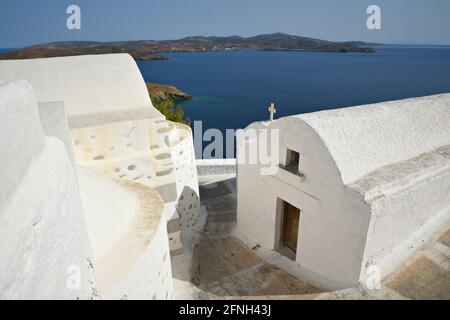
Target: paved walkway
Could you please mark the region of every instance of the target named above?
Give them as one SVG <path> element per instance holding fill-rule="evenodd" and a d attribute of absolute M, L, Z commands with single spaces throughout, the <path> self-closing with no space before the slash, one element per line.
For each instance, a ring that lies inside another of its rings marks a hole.
<path fill-rule="evenodd" d="M 192 255 L 176 258 L 173 262 L 174 275 L 177 298 L 186 299 L 344 299 L 450 299 L 450 222 L 437 234 L 435 239 L 407 259 L 395 272 L 382 282 L 381 289 L 368 293 L 362 292 L 357 288 L 328 292 L 324 292 L 289 273 L 271 263 L 266 262 L 260 252 L 263 248 L 250 249 L 231 236 L 230 231 L 236 226 L 236 200 L 235 179 L 231 179 L 200 186 L 201 203 L 207 214 L 205 228 L 193 248 Z M 188 263 L 192 268 L 185 268 Z"/>
<path fill-rule="evenodd" d="M 172 263 L 175 291 L 175 298 L 180 299 L 269 299 L 276 297 L 285 297 L 310 298 L 316 296 L 320 290 L 275 266 L 266 262 L 255 254 L 253 250 L 245 246 L 229 234 L 236 224 L 236 202 L 235 179 L 205 185 L 200 188 L 200 195 L 203 208 L 207 214 L 204 231 L 199 235 L 198 239 L 193 246 L 192 254 L 172 258 Z"/>
<path fill-rule="evenodd" d="M 197 299 L 262 296 L 279 295 L 294 295 L 313 294 L 321 291 L 272 265 L 265 262 L 237 240 L 232 237 L 229 233 L 236 223 L 236 204 L 235 179 L 227 180 L 200 187 L 200 197 L 208 212 L 205 230 L 202 234 L 193 254 L 193 263 L 192 282 L 200 289 Z"/>
<path fill-rule="evenodd" d="M 401 265 L 397 270 L 383 281 L 383 285 L 394 292 L 394 296 L 398 298 L 413 299 L 441 299 L 450 300 L 450 220 L 442 231 L 437 233 L 435 239 L 416 252 Z"/>

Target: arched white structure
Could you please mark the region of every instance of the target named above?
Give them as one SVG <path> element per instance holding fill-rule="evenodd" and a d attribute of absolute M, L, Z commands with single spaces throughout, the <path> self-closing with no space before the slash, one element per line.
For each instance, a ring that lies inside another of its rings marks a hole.
<path fill-rule="evenodd" d="M 92 259 L 85 260 L 86 269 L 93 266 L 97 274 L 98 287 L 85 287 L 95 282 L 83 274 L 83 292 L 57 295 L 57 290 L 61 290 L 62 282 L 50 283 L 48 294 L 39 286 L 28 292 L 29 281 L 45 281 L 52 270 L 46 266 L 30 280 L 16 281 L 14 267 L 23 262 L 18 254 L 18 263 L 5 263 L 14 253 L 7 249 L 2 253 L 0 286 L 10 287 L 5 297 L 107 298 L 118 299 L 171 299 L 173 295 L 170 255 L 182 254 L 180 210 L 189 211 L 186 220 L 197 216 L 199 197 L 191 130 L 183 126 L 169 124 L 163 115 L 152 106 L 145 83 L 134 60 L 128 54 L 115 54 L 13 61 L 0 61 L 0 80 L 26 79 L 34 89 L 34 94 L 27 83 L 17 90 L 15 85 L 0 93 L 0 100 L 9 110 L 1 120 L 0 137 L 2 149 L 12 151 L 1 156 L 2 178 L 0 182 L 0 212 L 9 202 L 15 187 L 23 182 L 23 175 L 35 158 L 54 139 L 64 154 L 54 159 L 46 159 L 50 164 L 54 161 L 67 166 L 65 170 L 52 172 L 49 177 L 61 172 L 61 183 L 67 181 L 60 191 L 43 184 L 40 191 L 55 201 L 46 214 L 59 229 L 66 230 L 72 222 L 77 231 L 66 235 L 54 234 L 63 241 L 81 241 L 75 245 L 74 259 L 93 250 Z M 81 227 L 79 221 L 55 219 L 60 211 L 54 206 L 63 205 L 65 199 L 54 199 L 52 192 L 74 192 L 72 208 L 76 212 L 79 196 L 73 165 L 78 165 L 79 185 L 88 227 Z M 57 251 L 53 263 L 62 277 L 66 278 L 65 253 Z M 20 111 L 22 95 L 27 97 L 35 110 L 16 117 L 16 111 Z M 0 229 L 8 231 L 8 235 L 17 235 L 16 226 L 0 221 Z M 193 200 L 187 203 L 182 196 L 187 189 Z M 194 227 L 186 222 L 183 228 L 187 234 Z M 40 235 L 47 241 L 58 242 L 50 235 Z M 11 207 L 6 207 L 6 216 L 12 215 Z M 23 241 L 16 237 L 17 246 L 24 246 Z M 43 252 L 33 250 L 33 254 L 42 256 Z M 116 202 L 106 199 L 115 195 Z M 33 211 L 38 209 L 31 207 L 25 209 Z M 41 185 L 35 182 L 34 189 Z M 39 115 L 36 106 L 36 101 L 39 106 Z"/>
<path fill-rule="evenodd" d="M 169 126 L 162 114 L 152 106 L 144 80 L 133 58 L 127 54 L 107 54 L 41 59 L 0 61 L 0 81 L 19 78 L 28 80 L 36 91 L 37 102 L 60 101 L 64 103 L 73 141 L 74 157 L 77 163 L 91 168 L 110 177 L 137 182 L 156 190 L 163 197 L 165 214 L 168 226 L 170 246 L 172 255 L 183 254 L 183 247 L 180 237 L 180 219 L 177 210 L 180 195 L 186 187 L 191 188 L 198 199 L 197 173 L 192 177 L 178 171 L 174 163 L 174 156 L 179 158 L 179 150 L 172 151 L 169 135 Z M 192 133 L 189 131 L 184 139 L 183 147 L 189 157 L 184 156 L 185 166 L 195 168 L 195 159 L 193 154 Z"/>
<path fill-rule="evenodd" d="M 123 114 L 127 112 L 141 112 L 152 117 L 161 116 L 159 112 L 153 108 L 142 76 L 136 64 L 131 56 L 127 54 L 108 54 L 106 55 L 90 55 L 70 57 L 18 60 L 6 60 L 0 61 L 0 80 L 23 79 L 27 80 L 33 88 L 38 102 L 63 101 L 70 121 L 78 119 L 83 119 L 88 122 L 82 124 L 93 124 L 96 119 L 96 114 L 100 117 L 117 113 Z"/>
<path fill-rule="evenodd" d="M 122 180 L 113 180 L 94 173 L 90 169 L 80 167 L 78 171 L 80 190 L 92 247 L 97 283 L 98 294 L 105 299 L 173 299 L 173 291 L 169 248 L 164 213 L 164 204 L 158 193 L 143 185 Z"/>
<path fill-rule="evenodd" d="M 287 117 L 271 122 L 253 124 L 249 128 L 279 130 L 279 168 L 274 175 L 261 175 L 261 165 L 253 165 L 243 162 L 242 155 L 238 155 L 238 232 L 270 249 L 279 249 L 283 215 L 283 203 L 286 202 L 301 210 L 298 232 L 298 241 L 295 260 L 301 266 L 329 280 L 334 286 L 343 287 L 356 284 L 366 278 L 366 270 L 373 265 L 379 266 L 383 275 L 389 273 L 396 264 L 413 249 L 417 248 L 416 243 L 410 242 L 410 250 L 403 245 L 417 236 L 431 220 L 448 214 L 450 203 L 450 94 L 432 96 Z M 292 172 L 286 169 L 289 150 L 299 153 L 298 167 Z M 251 139 L 245 142 L 246 149 L 255 145 L 259 139 Z"/>
<path fill-rule="evenodd" d="M 320 112 L 294 116 L 311 127 L 319 136 L 332 156 L 337 166 L 344 184 L 349 184 L 377 169 L 391 164 L 413 158 L 424 153 L 430 152 L 435 149 L 449 144 L 450 128 L 450 93 L 432 96 L 408 99 Z"/>

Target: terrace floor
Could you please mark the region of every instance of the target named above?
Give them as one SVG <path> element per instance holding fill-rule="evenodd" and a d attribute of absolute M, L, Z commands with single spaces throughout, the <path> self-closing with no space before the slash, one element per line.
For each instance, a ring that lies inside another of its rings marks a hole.
<path fill-rule="evenodd" d="M 326 291 L 310 284 L 306 281 L 295 262 L 277 253 L 258 246 L 250 247 L 233 237 L 232 231 L 236 223 L 236 194 L 235 179 L 204 182 L 200 189 L 200 195 L 204 218 L 204 228 L 193 243 L 191 253 L 172 258 L 175 292 L 175 298 L 180 299 L 450 299 L 450 220 L 431 242 L 425 245 L 404 262 L 398 269 L 383 281 L 380 289 L 367 293 L 355 288 L 333 291 Z"/>

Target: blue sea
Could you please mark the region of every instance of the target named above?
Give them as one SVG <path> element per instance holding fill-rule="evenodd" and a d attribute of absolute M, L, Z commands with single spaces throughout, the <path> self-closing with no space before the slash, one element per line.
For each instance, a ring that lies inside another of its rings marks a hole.
<path fill-rule="evenodd" d="M 277 109 L 276 117 L 316 111 L 440 93 L 450 92 L 450 46 L 384 46 L 376 48 L 376 53 L 326 53 L 297 51 L 269 52 L 248 50 L 240 51 L 189 53 L 169 53 L 170 60 L 158 61 L 143 61 L 138 63 L 146 81 L 175 85 L 183 91 L 194 96 L 194 100 L 181 103 L 190 121 L 203 120 L 203 128 L 233 129 L 242 128 L 255 121 L 266 120 L 269 116 L 267 109 L 270 102 L 275 102 Z"/>
<path fill-rule="evenodd" d="M 210 128 L 217 128 L 221 130 L 244 128 L 254 121 L 267 120 L 269 116 L 267 109 L 271 101 L 277 106 L 276 118 L 290 115 L 405 98 L 450 92 L 450 46 L 385 46 L 376 48 L 376 53 L 329 53 L 294 51 L 270 52 L 250 50 L 188 53 L 166 53 L 172 59 L 160 61 L 139 61 L 138 65 L 146 81 L 174 85 L 189 94 L 194 96 L 193 100 L 180 103 L 191 123 L 197 120 L 203 120 L 203 130 Z M 13 49 L 0 49 L 3 53 Z"/>

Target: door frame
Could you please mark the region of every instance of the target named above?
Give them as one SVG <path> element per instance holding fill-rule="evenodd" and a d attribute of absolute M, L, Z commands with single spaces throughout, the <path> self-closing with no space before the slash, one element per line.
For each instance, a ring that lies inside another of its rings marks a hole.
<path fill-rule="evenodd" d="M 282 237 L 283 233 L 283 225 L 284 213 L 285 203 L 288 203 L 296 208 L 300 210 L 299 224 L 298 229 L 298 233 L 297 237 L 298 237 L 297 247 L 294 253 L 295 255 L 295 260 L 297 260 L 298 256 L 299 239 L 301 214 L 303 211 L 298 207 L 294 205 L 290 202 L 283 199 L 277 196 L 276 205 L 276 210 L 275 233 L 275 245 L 274 250 L 279 252 L 286 247 L 284 246 Z M 292 250 L 289 247 L 288 250 Z"/>

